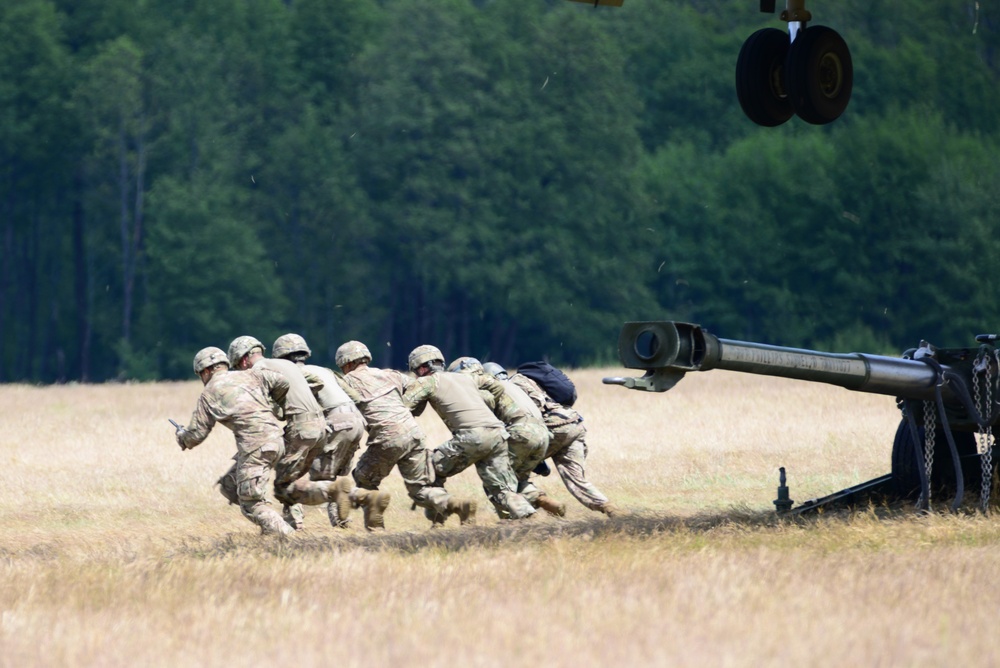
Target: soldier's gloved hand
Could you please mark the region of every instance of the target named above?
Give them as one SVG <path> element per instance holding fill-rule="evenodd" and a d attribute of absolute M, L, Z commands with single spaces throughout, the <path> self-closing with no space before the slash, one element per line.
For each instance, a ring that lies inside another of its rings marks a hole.
<path fill-rule="evenodd" d="M 182 427 L 176 430 L 175 435 L 176 440 L 178 444 L 182 450 L 186 450 L 187 447 L 184 441 L 184 435 L 186 434 L 186 430 Z"/>

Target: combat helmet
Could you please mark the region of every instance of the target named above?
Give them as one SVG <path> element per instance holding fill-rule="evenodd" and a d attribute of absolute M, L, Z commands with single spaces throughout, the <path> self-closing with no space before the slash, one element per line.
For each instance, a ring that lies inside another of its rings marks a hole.
<path fill-rule="evenodd" d="M 258 340 L 251 336 L 240 336 L 233 340 L 229 347 L 228 352 L 229 361 L 231 367 L 236 367 L 239 360 L 255 348 L 260 346 L 262 353 L 266 352 L 266 347 Z"/>
<path fill-rule="evenodd" d="M 508 376 L 506 369 L 500 365 L 494 362 L 488 362 L 483 365 L 483 370 L 490 375 L 491 375 L 500 380 L 506 380 Z"/>
<path fill-rule="evenodd" d="M 200 375 L 202 371 L 215 365 L 221 363 L 229 364 L 226 353 L 216 347 L 206 347 L 196 353 L 193 362 L 193 367 L 195 375 Z"/>
<path fill-rule="evenodd" d="M 444 357 L 440 350 L 436 347 L 431 345 L 421 345 L 416 348 L 409 354 L 408 363 L 409 369 L 414 372 L 426 363 L 435 361 L 439 362 L 441 367 L 444 368 Z"/>
<path fill-rule="evenodd" d="M 447 367 L 447 371 L 452 372 L 475 373 L 479 373 L 483 371 L 483 366 L 478 359 L 471 357 L 461 357 L 456 359 Z"/>
<path fill-rule="evenodd" d="M 277 338 L 272 347 L 272 355 L 277 358 L 285 358 L 289 355 L 295 353 L 303 353 L 307 356 L 311 356 L 311 351 L 303 337 L 294 333 L 288 333 Z"/>
<path fill-rule="evenodd" d="M 337 350 L 335 354 L 335 363 L 342 369 L 351 362 L 360 361 L 365 364 L 371 362 L 372 358 L 371 354 L 367 346 L 359 341 L 352 340 L 341 345 Z"/>

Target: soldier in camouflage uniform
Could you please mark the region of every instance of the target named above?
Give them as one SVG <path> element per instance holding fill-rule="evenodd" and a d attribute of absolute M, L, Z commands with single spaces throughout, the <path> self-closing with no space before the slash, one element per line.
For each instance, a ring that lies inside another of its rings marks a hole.
<path fill-rule="evenodd" d="M 284 450 L 282 428 L 271 407 L 272 397 L 287 392 L 288 384 L 284 377 L 270 370 L 258 370 L 243 372 L 230 372 L 226 355 L 220 348 L 210 347 L 197 352 L 193 362 L 194 370 L 205 386 L 188 425 L 176 431 L 177 443 L 185 450 L 194 448 L 205 440 L 217 421 L 233 431 L 237 447 L 235 463 L 222 479 L 232 479 L 232 489 L 223 486 L 222 492 L 230 502 L 238 504 L 243 515 L 261 528 L 262 533 L 286 535 L 295 531 L 265 499 L 270 474 Z"/>
<path fill-rule="evenodd" d="M 328 505 L 328 512 L 331 523 L 335 528 L 348 526 L 351 507 L 350 494 L 355 487 L 348 476 L 353 458 L 358 449 L 365 430 L 366 422 L 354 403 L 340 385 L 335 372 L 328 368 L 306 363 L 311 355 L 311 351 L 304 338 L 298 334 L 290 333 L 278 337 L 271 348 L 274 358 L 290 360 L 323 381 L 323 387 L 315 396 L 323 410 L 330 433 L 321 453 L 314 459 L 309 474 L 311 480 L 324 480 L 335 481 L 338 491 L 338 503 Z"/>
<path fill-rule="evenodd" d="M 290 361 L 263 358 L 264 345 L 252 336 L 240 336 L 229 345 L 228 356 L 233 369 L 267 369 L 281 374 L 288 382 L 288 390 L 277 399 L 286 424 L 284 429 L 285 451 L 275 466 L 274 496 L 285 505 L 285 518 L 297 529 L 303 528 L 303 518 L 300 505 L 319 505 L 332 502 L 336 504 L 341 492 L 331 481 L 310 481 L 307 474 L 313 461 L 326 444 L 329 432 L 323 412 L 314 395 L 314 391 L 321 391 L 323 384 L 321 380 L 306 372 Z"/>
<path fill-rule="evenodd" d="M 511 467 L 506 445 L 504 425 L 493 414 L 479 395 L 479 389 L 487 389 L 506 410 L 517 410 L 494 378 L 481 374 L 477 376 L 445 372 L 443 354 L 434 346 L 424 345 L 416 348 L 409 355 L 409 369 L 418 376 L 403 396 L 403 401 L 418 416 L 429 402 L 452 433 L 452 439 L 436 447 L 432 454 L 435 473 L 441 481 L 474 464 L 490 501 L 513 520 L 534 516 L 535 510 L 531 504 L 517 492 L 517 479 Z"/>
<path fill-rule="evenodd" d="M 539 410 L 521 389 L 507 382 L 499 381 L 511 402 L 498 402 L 491 392 L 481 388 L 480 394 L 495 416 L 503 422 L 508 433 L 507 445 L 511 466 L 518 481 L 518 492 L 523 494 L 522 490 L 527 486 L 531 472 L 544 460 L 550 437 Z M 459 357 L 448 366 L 448 371 L 478 375 L 484 375 L 484 366 L 477 359 L 470 357 Z M 565 515 L 565 505 L 553 499 L 540 491 L 530 501 L 535 508 L 541 508 L 552 514 L 560 517 Z M 497 513 L 502 517 L 506 514 L 497 506 Z"/>
<path fill-rule="evenodd" d="M 360 458 L 353 472 L 354 479 L 361 489 L 355 493 L 374 494 L 380 483 L 391 471 L 394 466 L 398 467 L 409 495 L 416 505 L 423 507 L 433 526 L 442 525 L 449 515 L 458 515 L 461 524 L 474 524 L 477 504 L 473 501 L 452 497 L 443 487 L 434 485 L 434 473 L 422 431 L 407 407 L 402 402 L 402 394 L 412 381 L 399 371 L 370 367 L 371 354 L 362 342 L 350 341 L 337 348 L 336 363 L 344 373 L 343 382 L 367 420 L 369 436 L 366 450 Z"/>
<path fill-rule="evenodd" d="M 622 512 L 594 485 L 586 479 L 585 465 L 587 446 L 585 440 L 586 429 L 581 415 L 573 409 L 553 401 L 535 381 L 521 374 L 516 374 L 509 379 L 513 385 L 523 390 L 541 411 L 545 423 L 551 434 L 551 440 L 545 457 L 552 459 L 561 478 L 571 495 L 587 508 L 603 513 L 611 517 Z M 535 499 L 541 493 L 530 481 L 522 492 L 526 498 Z M 499 377 L 506 378 L 506 371 L 500 369 Z"/>

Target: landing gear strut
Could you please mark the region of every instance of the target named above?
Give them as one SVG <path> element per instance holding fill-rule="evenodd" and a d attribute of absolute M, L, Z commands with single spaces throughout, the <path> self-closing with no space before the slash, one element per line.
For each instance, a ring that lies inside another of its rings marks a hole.
<path fill-rule="evenodd" d="M 788 22 L 789 34 L 774 28 L 763 29 L 754 33 L 744 42 L 737 61 L 736 74 L 737 95 L 741 106 L 748 118 L 759 125 L 772 127 L 782 124 L 795 114 L 808 123 L 819 125 L 830 123 L 841 115 L 849 103 L 853 82 L 853 65 L 847 45 L 837 32 L 825 26 L 806 26 L 812 15 L 804 9 L 804 0 L 787 0 L 787 7 L 781 14 L 781 19 Z M 761 0 L 761 11 L 774 11 L 774 0 Z"/>

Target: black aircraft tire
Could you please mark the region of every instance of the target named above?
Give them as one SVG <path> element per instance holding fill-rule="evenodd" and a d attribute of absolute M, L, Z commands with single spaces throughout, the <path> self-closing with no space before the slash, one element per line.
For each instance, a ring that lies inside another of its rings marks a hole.
<path fill-rule="evenodd" d="M 911 435 L 906 419 L 900 422 L 893 442 L 891 470 L 893 476 L 892 487 L 895 494 L 904 499 L 917 499 L 920 492 L 920 476 L 917 459 L 914 455 Z M 945 435 L 942 431 L 938 431 L 935 436 L 934 462 L 931 481 L 932 497 L 937 499 L 952 498 L 955 488 L 955 478 L 951 455 Z M 978 494 L 981 479 L 980 458 L 976 455 L 977 449 L 975 434 L 968 432 L 952 432 L 962 463 L 966 493 Z M 918 427 L 919 437 L 923 440 L 924 428 Z M 923 465 L 923 447 L 921 443 L 921 457 L 919 465 Z"/>
<path fill-rule="evenodd" d="M 824 26 L 810 26 L 801 30 L 789 47 L 785 70 L 785 77 L 788 96 L 795 113 L 808 123 L 819 125 L 830 123 L 843 113 L 849 102 L 853 85 L 853 66 L 851 56 L 846 43 L 836 31 Z"/>
<path fill-rule="evenodd" d="M 782 124 L 794 115 L 794 111 L 785 90 L 784 72 L 789 46 L 789 39 L 786 33 L 775 28 L 765 28 L 753 33 L 743 44 L 738 57 L 736 69 L 736 89 L 739 102 L 746 116 L 758 125 L 772 127 Z"/>

